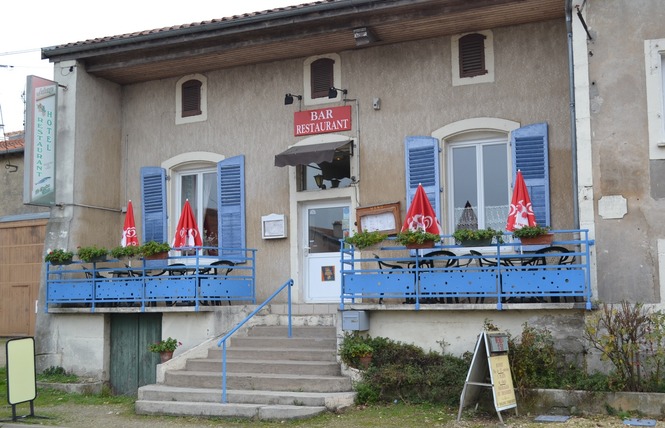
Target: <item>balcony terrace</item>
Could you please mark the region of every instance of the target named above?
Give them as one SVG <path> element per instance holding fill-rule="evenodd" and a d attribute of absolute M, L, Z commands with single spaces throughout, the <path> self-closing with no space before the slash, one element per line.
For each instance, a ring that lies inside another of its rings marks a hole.
<path fill-rule="evenodd" d="M 592 308 L 592 296 L 590 272 L 590 252 L 594 242 L 588 238 L 588 230 L 555 230 L 553 244 L 541 246 L 524 246 L 510 235 L 503 236 L 506 242 L 479 248 L 472 248 L 454 244 L 452 236 L 443 235 L 441 243 L 433 248 L 425 250 L 411 250 L 398 246 L 384 246 L 371 251 L 357 249 L 343 244 L 341 249 L 342 277 L 341 309 L 363 309 L 383 305 L 387 309 L 396 304 L 408 304 L 418 311 L 424 303 L 429 307 L 463 308 L 458 305 L 478 305 L 494 307 L 498 310 L 516 308 L 533 303 L 560 308 L 567 306 Z"/>
<path fill-rule="evenodd" d="M 185 310 L 199 311 L 203 307 L 238 301 L 255 304 L 255 249 L 232 250 L 216 249 L 219 254 L 234 253 L 233 261 L 227 260 L 222 256 L 200 255 L 208 252 L 199 247 L 181 251 L 192 255 L 171 256 L 161 260 L 134 260 L 130 263 L 113 259 L 90 263 L 78 261 L 65 265 L 54 265 L 47 262 L 46 277 L 46 312 L 95 312 L 101 308 L 105 311 L 152 311 L 162 311 L 173 306 L 183 306 Z M 238 254 L 244 255 L 238 259 Z"/>

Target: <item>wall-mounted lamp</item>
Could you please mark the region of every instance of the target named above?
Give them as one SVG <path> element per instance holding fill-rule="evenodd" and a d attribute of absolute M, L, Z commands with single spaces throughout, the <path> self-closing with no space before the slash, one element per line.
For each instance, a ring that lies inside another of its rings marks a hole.
<path fill-rule="evenodd" d="M 294 98 L 297 98 L 300 102 L 302 99 L 302 95 L 294 95 L 290 93 L 285 94 L 284 105 L 289 105 L 293 104 Z"/>
<path fill-rule="evenodd" d="M 336 98 L 338 95 L 338 91 L 341 91 L 343 95 L 346 95 L 348 91 L 346 90 L 348 89 L 339 89 L 334 87 L 330 87 L 328 93 L 328 98 L 331 99 Z"/>
<path fill-rule="evenodd" d="M 317 186 L 321 189 L 326 189 L 326 187 L 323 183 L 323 176 L 322 174 L 318 174 L 313 177 Z"/>
<path fill-rule="evenodd" d="M 361 27 L 353 30 L 353 34 L 356 46 L 361 46 L 376 42 L 378 39 L 374 33 L 372 32 L 370 28 L 366 27 Z"/>

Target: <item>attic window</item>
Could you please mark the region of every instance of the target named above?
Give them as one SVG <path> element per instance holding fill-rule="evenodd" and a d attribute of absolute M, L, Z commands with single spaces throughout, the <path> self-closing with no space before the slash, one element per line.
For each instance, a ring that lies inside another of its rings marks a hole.
<path fill-rule="evenodd" d="M 182 84 L 182 117 L 196 116 L 201 114 L 201 91 L 202 83 L 198 80 L 192 79 Z"/>
<path fill-rule="evenodd" d="M 494 45 L 493 32 L 490 30 L 483 30 L 472 33 L 456 35 L 451 37 L 451 52 L 452 84 L 455 86 L 494 82 Z"/>
<path fill-rule="evenodd" d="M 311 63 L 311 98 L 317 98 L 328 97 L 328 90 L 334 86 L 334 60 L 330 58 L 321 58 Z"/>
<path fill-rule="evenodd" d="M 487 71 L 485 67 L 485 48 L 484 44 L 486 37 L 481 34 L 476 33 L 466 35 L 459 39 L 459 59 L 460 77 L 470 77 L 487 74 Z"/>
<path fill-rule="evenodd" d="M 198 122 L 202 122 L 207 120 L 207 77 L 201 74 L 192 74 L 181 77 L 176 83 L 175 88 L 175 121 L 176 125 Z"/>

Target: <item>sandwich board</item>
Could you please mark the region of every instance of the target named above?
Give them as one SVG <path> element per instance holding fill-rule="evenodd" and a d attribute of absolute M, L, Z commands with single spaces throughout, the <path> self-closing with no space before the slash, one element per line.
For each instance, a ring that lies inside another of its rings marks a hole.
<path fill-rule="evenodd" d="M 508 334 L 500 332 L 488 332 L 483 330 L 478 337 L 472 360 L 461 395 L 457 421 L 460 421 L 463 408 L 467 405 L 475 404 L 477 408 L 481 389 L 491 387 L 493 395 L 494 405 L 500 421 L 504 423 L 501 415 L 501 411 L 514 408 L 517 416 L 517 407 L 508 357 Z"/>

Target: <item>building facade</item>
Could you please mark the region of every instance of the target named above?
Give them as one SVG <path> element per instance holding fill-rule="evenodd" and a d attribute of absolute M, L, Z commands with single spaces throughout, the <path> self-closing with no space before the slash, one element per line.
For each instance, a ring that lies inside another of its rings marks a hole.
<path fill-rule="evenodd" d="M 458 2 L 445 0 L 365 2 L 325 1 L 179 27 L 44 48 L 42 54 L 53 62 L 55 80 L 66 89 L 59 92 L 58 109 L 56 205 L 51 208 L 46 248 L 71 248 L 81 245 L 116 246 L 122 229 L 122 207 L 132 199 L 142 239 L 171 241 L 185 198 L 193 204 L 201 230 L 208 243 L 256 248 L 256 300 L 261 303 L 284 281 L 294 278 L 294 298 L 300 314 L 329 314 L 339 318 L 339 274 L 327 268 L 339 262 L 339 239 L 356 230 L 356 210 L 399 202 L 403 219 L 416 181 L 427 182 L 444 233 L 451 234 L 458 225 L 467 202 L 475 209 L 478 227 L 504 228 L 515 170 L 535 168 L 540 172 L 530 184 L 539 222 L 560 230 L 587 229 L 595 242 L 590 259 L 593 297 L 610 304 L 626 299 L 662 306 L 660 271 L 660 146 L 662 142 L 663 48 L 659 7 L 648 1 L 557 1 L 551 0 Z M 470 305 L 415 309 L 402 304 L 370 306 L 370 334 L 414 343 L 459 354 L 471 350 L 485 319 L 517 334 L 523 322 L 548 327 L 571 353 L 581 352 L 580 333 L 586 311 L 582 305 L 527 306 L 517 311 Z M 113 343 L 112 318 L 118 314 L 44 311 L 42 286 L 37 336 L 41 363 L 108 378 Z M 184 350 L 229 330 L 232 317 L 221 310 L 204 312 L 162 312 L 161 335 L 186 337 Z M 526 139 L 538 147 L 525 162 L 516 149 Z M 411 155 L 424 146 L 431 154 L 422 159 Z M 614 17 L 625 16 L 630 2 L 630 17 L 620 23 Z M 275 227 L 266 229 L 266 220 L 278 220 Z"/>

